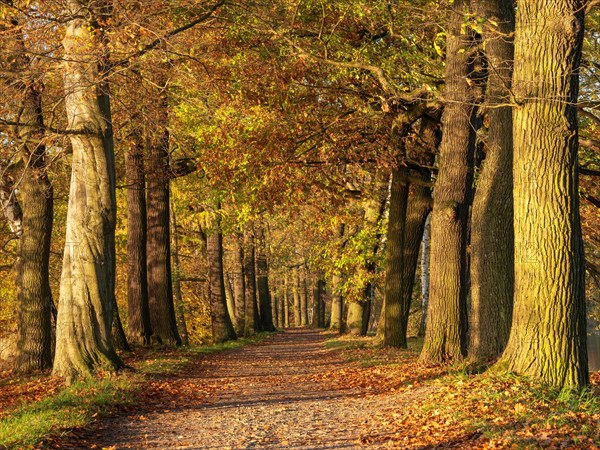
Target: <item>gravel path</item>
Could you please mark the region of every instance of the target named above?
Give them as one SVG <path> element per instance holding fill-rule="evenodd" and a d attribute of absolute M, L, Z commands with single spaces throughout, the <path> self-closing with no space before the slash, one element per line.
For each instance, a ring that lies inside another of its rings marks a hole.
<path fill-rule="evenodd" d="M 291 330 L 272 337 L 267 341 L 233 351 L 204 356 L 193 363 L 193 368 L 177 376 L 157 380 L 148 388 L 153 390 L 152 401 L 145 403 L 136 411 L 99 420 L 90 428 L 78 434 L 77 442 L 68 447 L 108 449 L 141 448 L 168 449 L 250 449 L 255 448 L 284 449 L 337 449 L 364 448 L 369 438 L 378 435 L 378 442 L 384 442 L 386 431 L 380 427 L 379 419 L 407 406 L 413 396 L 390 393 L 383 395 L 366 395 L 357 387 L 349 389 L 336 385 L 319 375 L 352 365 L 341 359 L 337 353 L 324 347 L 325 336 L 315 330 Z"/>

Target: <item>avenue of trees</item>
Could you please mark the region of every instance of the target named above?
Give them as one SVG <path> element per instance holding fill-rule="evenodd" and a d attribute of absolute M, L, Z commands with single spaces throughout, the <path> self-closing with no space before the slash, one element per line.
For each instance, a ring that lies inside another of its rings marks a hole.
<path fill-rule="evenodd" d="M 573 0 L 245 1 L 212 0 L 150 1 L 75 0 L 8 0 L 0 2 L 0 197 L 3 217 L 0 296 L 0 354 L 10 368 L 24 372 L 48 369 L 69 381 L 122 368 L 119 351 L 150 345 L 179 346 L 211 340 L 217 342 L 293 326 L 311 326 L 362 335 L 375 331 L 385 346 L 406 347 L 408 335 L 424 338 L 420 359 L 423 364 L 444 364 L 464 359 L 536 378 L 555 386 L 582 387 L 589 383 L 586 342 L 588 329 L 598 317 L 599 244 L 598 229 L 600 143 L 597 76 L 600 34 L 596 1 Z"/>

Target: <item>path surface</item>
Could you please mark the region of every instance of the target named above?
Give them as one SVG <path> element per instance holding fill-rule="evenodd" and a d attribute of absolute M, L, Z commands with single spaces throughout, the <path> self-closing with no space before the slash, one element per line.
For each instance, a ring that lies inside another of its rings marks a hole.
<path fill-rule="evenodd" d="M 162 386 L 160 380 L 148 388 L 156 390 L 151 400 L 134 412 L 100 420 L 89 429 L 79 433 L 77 441 L 82 448 L 228 449 L 277 448 L 344 449 L 364 447 L 363 442 L 376 435 L 379 443 L 386 440 L 376 418 L 391 414 L 411 401 L 405 394 L 367 395 L 358 388 L 344 388 L 319 375 L 352 365 L 341 359 L 339 353 L 325 348 L 323 335 L 314 330 L 293 330 L 274 336 L 262 343 L 223 353 L 204 356 L 194 363 L 193 370 L 186 370 L 182 375 L 165 379 Z"/>

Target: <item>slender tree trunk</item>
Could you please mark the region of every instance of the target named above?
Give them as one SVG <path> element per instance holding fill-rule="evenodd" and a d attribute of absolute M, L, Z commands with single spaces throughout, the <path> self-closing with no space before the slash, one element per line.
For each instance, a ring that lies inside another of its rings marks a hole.
<path fill-rule="evenodd" d="M 235 332 L 228 312 L 225 289 L 223 269 L 223 257 L 222 236 L 218 225 L 208 234 L 206 248 L 207 248 L 208 270 L 211 313 L 213 341 L 218 343 L 236 339 Z"/>
<path fill-rule="evenodd" d="M 71 183 L 67 216 L 66 239 L 62 274 L 56 336 L 56 350 L 53 373 L 70 381 L 79 376 L 88 376 L 98 369 L 114 371 L 123 364 L 115 352 L 111 337 L 112 311 L 112 300 L 114 293 L 114 261 L 115 199 L 114 156 L 111 131 L 103 106 L 108 105 L 108 97 L 102 86 L 91 84 L 81 80 L 97 80 L 102 78 L 98 66 L 98 49 L 102 49 L 103 32 L 97 28 L 98 21 L 111 4 L 102 2 L 93 8 L 78 0 L 72 0 L 67 4 L 73 15 L 67 26 L 63 41 L 65 68 L 64 84 L 68 126 L 75 130 L 85 130 L 84 134 L 69 135 L 73 151 Z M 82 16 L 80 11 L 85 11 L 90 15 Z"/>
<path fill-rule="evenodd" d="M 22 159 L 25 167 L 20 188 L 22 214 L 19 219 L 21 232 L 18 253 L 16 282 L 18 306 L 18 337 L 16 369 L 23 372 L 46 369 L 52 366 L 52 341 L 51 314 L 53 303 L 49 280 L 49 265 L 50 247 L 53 219 L 53 190 L 47 174 L 46 163 L 46 150 L 43 140 L 42 92 L 44 86 L 28 78 L 24 83 L 23 102 L 21 116 L 21 121 L 38 124 L 40 128 L 23 127 L 17 130 L 21 144 Z M 24 50 L 22 41 L 20 47 Z"/>
<path fill-rule="evenodd" d="M 271 308 L 273 316 L 273 321 L 274 325 L 278 328 L 280 327 L 279 309 L 280 305 L 280 300 L 278 300 L 278 296 L 276 295 L 272 295 L 271 298 Z"/>
<path fill-rule="evenodd" d="M 137 129 L 134 133 L 134 144 L 128 148 L 125 154 L 125 164 L 127 187 L 127 252 L 128 268 L 127 287 L 128 309 L 128 338 L 133 344 L 142 345 L 150 344 L 151 329 L 148 300 L 146 247 L 147 239 L 145 173 L 144 164 L 144 146 L 141 134 Z"/>
<path fill-rule="evenodd" d="M 168 345 L 181 345 L 181 339 L 177 329 L 172 286 L 169 215 L 170 199 L 169 185 L 170 177 L 169 154 L 169 134 L 167 128 L 168 117 L 167 110 L 168 106 L 166 88 L 164 80 L 158 83 L 161 87 L 160 98 L 157 114 L 157 120 L 158 128 L 150 146 L 147 169 L 148 174 L 147 189 L 147 267 L 149 306 L 152 334 L 162 343 Z"/>
<path fill-rule="evenodd" d="M 504 349 L 510 332 L 514 286 L 512 172 L 512 109 L 509 105 L 513 58 L 513 44 L 511 38 L 514 28 L 514 0 L 485 0 L 477 2 L 477 13 L 486 19 L 483 35 L 485 47 L 485 56 L 490 67 L 486 97 L 487 114 L 489 121 L 488 135 L 485 144 L 485 159 L 479 174 L 473 203 L 471 223 L 471 306 L 469 320 L 469 357 L 483 361 L 498 357 Z"/>
<path fill-rule="evenodd" d="M 343 299 L 341 294 L 339 291 L 339 287 L 341 282 L 340 275 L 334 274 L 332 278 L 332 285 L 331 289 L 332 293 L 332 297 L 331 316 L 329 329 L 334 331 L 343 332 Z"/>
<path fill-rule="evenodd" d="M 177 326 L 180 331 L 181 340 L 184 346 L 189 346 L 189 338 L 185 316 L 185 310 L 183 300 L 181 285 L 181 276 L 179 254 L 179 242 L 177 228 L 177 218 L 174 208 L 170 208 L 171 232 L 173 243 L 172 250 L 173 270 L 172 279 L 175 303 L 175 311 Z"/>
<path fill-rule="evenodd" d="M 257 301 L 257 293 L 255 265 L 255 254 L 254 235 L 252 223 L 248 223 L 244 226 L 243 235 L 244 259 L 243 263 L 244 269 L 245 299 L 245 311 L 244 336 L 250 336 L 261 330 L 258 318 Z"/>
<path fill-rule="evenodd" d="M 306 279 L 306 274 L 303 275 L 300 281 L 300 292 L 301 314 L 301 319 L 300 326 L 306 326 L 309 324 L 308 307 L 309 298 Z"/>
<path fill-rule="evenodd" d="M 287 329 L 288 328 L 290 327 L 290 314 L 289 307 L 290 309 L 289 300 L 289 289 L 288 276 L 286 273 L 284 280 L 284 292 L 283 296 L 284 306 L 284 316 L 283 327 Z"/>
<path fill-rule="evenodd" d="M 237 335 L 244 335 L 244 329 L 246 305 L 246 301 L 244 277 L 244 266 L 243 262 L 244 258 L 243 239 L 242 235 L 239 234 L 235 236 L 235 246 L 233 284 L 233 288 L 235 303 L 236 315 L 235 313 L 236 322 L 234 326 Z"/>
<path fill-rule="evenodd" d="M 293 276 L 294 281 L 293 292 L 293 297 L 294 327 L 300 327 L 302 322 L 301 318 L 302 314 L 301 309 L 300 281 L 299 271 L 298 269 L 294 269 Z"/>
<path fill-rule="evenodd" d="M 538 0 L 518 3 L 515 38 L 515 59 L 513 89 L 517 103 L 513 113 L 514 159 L 513 169 L 514 187 L 515 277 L 514 313 L 509 341 L 499 363 L 499 367 L 537 378 L 556 386 L 583 386 L 589 383 L 586 344 L 586 322 L 584 290 L 584 264 L 579 212 L 578 181 L 578 127 L 577 116 L 578 80 L 584 25 L 584 2 L 577 0 Z"/>
<path fill-rule="evenodd" d="M 430 263 L 429 265 L 430 247 L 430 223 L 431 213 L 429 213 L 426 220 L 421 247 L 421 301 L 422 315 L 419 336 L 423 337 L 425 334 L 429 300 L 429 271 Z"/>
<path fill-rule="evenodd" d="M 224 279 L 225 293 L 226 302 L 228 314 L 233 325 L 235 331 L 235 313 L 236 309 L 235 302 L 232 285 L 230 279 L 229 274 L 225 273 L 223 275 Z"/>
<path fill-rule="evenodd" d="M 452 6 L 448 30 L 447 43 L 445 99 L 446 103 L 442 118 L 443 132 L 439 160 L 439 172 L 434 193 L 434 203 L 431 222 L 431 278 L 429 306 L 425 339 L 420 359 L 424 363 L 440 363 L 464 357 L 466 349 L 466 330 L 467 263 L 466 250 L 468 220 L 473 172 L 474 143 L 475 101 L 472 79 L 472 39 L 469 33 L 463 31 L 464 15 L 468 6 L 468 0 L 455 0 Z"/>
<path fill-rule="evenodd" d="M 256 257 L 256 272 L 258 296 L 259 300 L 260 318 L 261 329 L 264 331 L 275 331 L 275 327 L 273 323 L 273 313 L 271 305 L 271 296 L 269 288 L 268 273 L 269 272 L 266 251 L 266 245 L 264 231 L 261 226 L 258 231 L 258 253 Z"/>

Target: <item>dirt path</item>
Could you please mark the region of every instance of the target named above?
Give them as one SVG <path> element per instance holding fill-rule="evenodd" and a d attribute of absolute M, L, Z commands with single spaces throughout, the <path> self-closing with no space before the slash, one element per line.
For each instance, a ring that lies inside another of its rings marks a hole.
<path fill-rule="evenodd" d="M 206 356 L 193 363 L 192 367 L 173 379 L 156 380 L 147 388 L 153 390 L 152 401 L 139 406 L 137 411 L 100 420 L 89 429 L 76 433 L 76 441 L 68 443 L 70 448 L 161 448 L 225 449 L 230 448 L 295 448 L 342 449 L 364 447 L 364 442 L 377 435 L 378 447 L 386 447 L 386 437 L 378 419 L 406 406 L 413 396 L 404 394 L 367 395 L 359 388 L 346 388 L 323 378 L 321 374 L 348 367 L 352 364 L 340 359 L 338 353 L 325 348 L 323 335 L 313 330 L 296 330 L 279 334 L 262 343 L 234 351 Z M 398 447 L 398 435 L 393 445 L 391 440 L 387 446 Z"/>

